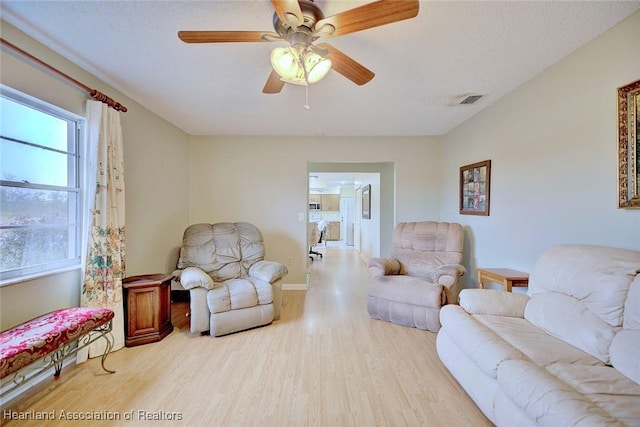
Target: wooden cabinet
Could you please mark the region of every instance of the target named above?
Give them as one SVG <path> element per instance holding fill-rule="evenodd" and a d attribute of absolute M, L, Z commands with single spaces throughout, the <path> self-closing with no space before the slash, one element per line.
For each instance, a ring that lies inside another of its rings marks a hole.
<path fill-rule="evenodd" d="M 164 274 L 150 274 L 130 277 L 123 279 L 125 323 L 125 345 L 129 347 L 159 341 L 172 332 L 173 328 L 171 321 L 171 293 L 170 285 L 172 276 Z"/>
<path fill-rule="evenodd" d="M 321 211 L 340 211 L 340 194 L 329 194 L 327 195 L 321 195 Z"/>
<path fill-rule="evenodd" d="M 336 241 L 340 240 L 340 222 L 338 221 L 331 221 L 333 222 L 328 222 L 326 232 L 326 240 Z"/>
<path fill-rule="evenodd" d="M 321 206 L 319 210 L 324 211 L 340 211 L 340 194 L 327 194 L 323 195 L 317 194 L 309 194 L 309 202 L 310 206 L 317 203 Z"/>
<path fill-rule="evenodd" d="M 309 197 L 309 203 L 321 203 L 322 201 L 322 196 L 319 194 L 310 194 Z"/>

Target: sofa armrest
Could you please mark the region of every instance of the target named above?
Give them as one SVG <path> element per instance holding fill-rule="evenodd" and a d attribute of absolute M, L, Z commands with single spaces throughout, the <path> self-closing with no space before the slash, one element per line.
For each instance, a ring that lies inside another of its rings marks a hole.
<path fill-rule="evenodd" d="M 262 260 L 255 263 L 249 268 L 249 276 L 256 278 L 269 283 L 273 283 L 281 279 L 289 273 L 285 265 L 277 262 L 269 261 Z"/>
<path fill-rule="evenodd" d="M 462 276 L 466 273 L 466 269 L 464 266 L 457 264 L 446 264 L 440 266 L 433 270 L 431 277 L 431 281 L 444 286 L 450 288 L 457 282 L 458 278 Z"/>
<path fill-rule="evenodd" d="M 525 307 L 530 297 L 526 295 L 500 291 L 489 289 L 463 289 L 459 295 L 459 304 L 467 313 L 474 314 L 497 315 L 499 316 L 524 318 L 524 313 Z"/>
<path fill-rule="evenodd" d="M 399 275 L 401 268 L 401 264 L 397 259 L 388 257 L 389 258 L 371 258 L 368 263 L 368 266 L 372 275 L 376 276 Z"/>
<path fill-rule="evenodd" d="M 176 270 L 174 273 L 176 276 L 175 280 L 177 280 L 183 288 L 188 290 L 199 287 L 207 289 L 212 289 L 214 286 L 214 281 L 206 272 L 196 267 L 188 267 L 183 270 Z"/>

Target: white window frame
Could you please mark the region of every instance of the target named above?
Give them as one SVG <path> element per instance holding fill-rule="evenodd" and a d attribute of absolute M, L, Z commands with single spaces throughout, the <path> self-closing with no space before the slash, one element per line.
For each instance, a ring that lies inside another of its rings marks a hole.
<path fill-rule="evenodd" d="M 0 176 L 0 183 L 1 187 L 29 188 L 40 190 L 48 190 L 63 191 L 76 194 L 74 206 L 70 208 L 68 224 L 69 228 L 69 259 L 0 271 L 0 286 L 11 284 L 65 271 L 79 269 L 81 268 L 82 248 L 81 248 L 83 225 L 84 221 L 82 208 L 85 194 L 82 187 L 84 182 L 83 175 L 85 170 L 84 139 L 83 133 L 85 122 L 83 117 L 4 85 L 0 85 L 0 95 L 12 101 L 41 112 L 75 124 L 75 128 L 68 132 L 67 141 L 74 144 L 75 153 L 66 152 L 70 159 L 67 163 L 67 171 L 70 179 L 67 187 L 48 185 L 6 180 Z M 19 142 L 40 148 L 40 146 L 21 141 Z M 0 226 L 0 229 L 8 229 L 12 226 Z"/>

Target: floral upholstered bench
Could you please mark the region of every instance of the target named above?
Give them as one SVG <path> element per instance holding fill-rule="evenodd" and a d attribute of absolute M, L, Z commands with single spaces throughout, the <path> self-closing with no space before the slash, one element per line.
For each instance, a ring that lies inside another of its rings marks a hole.
<path fill-rule="evenodd" d="M 112 310 L 104 308 L 82 307 L 74 307 L 57 310 L 43 315 L 11 328 L 0 333 L 0 380 L 13 375 L 12 384 L 5 389 L 3 384 L 2 394 L 5 394 L 26 382 L 37 374 L 55 366 L 55 372 L 54 376 L 59 377 L 63 361 L 77 352 L 100 338 L 104 338 L 106 342 L 106 348 L 101 361 L 102 367 L 106 372 L 115 373 L 104 366 L 105 360 L 113 344 L 110 335 L 114 314 Z M 41 359 L 44 365 L 37 367 L 35 373 L 31 374 L 30 364 Z"/>

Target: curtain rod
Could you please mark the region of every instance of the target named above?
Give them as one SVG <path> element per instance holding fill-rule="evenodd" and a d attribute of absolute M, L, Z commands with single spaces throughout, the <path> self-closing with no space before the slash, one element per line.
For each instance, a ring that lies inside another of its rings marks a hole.
<path fill-rule="evenodd" d="M 96 100 L 104 103 L 118 111 L 127 112 L 127 108 L 123 105 L 99 91 L 91 88 L 76 80 L 64 73 L 46 63 L 2 38 L 0 38 L 0 44 L 5 45 L 21 55 L 27 58 L 48 70 L 61 77 L 88 92 L 91 97 Z"/>

